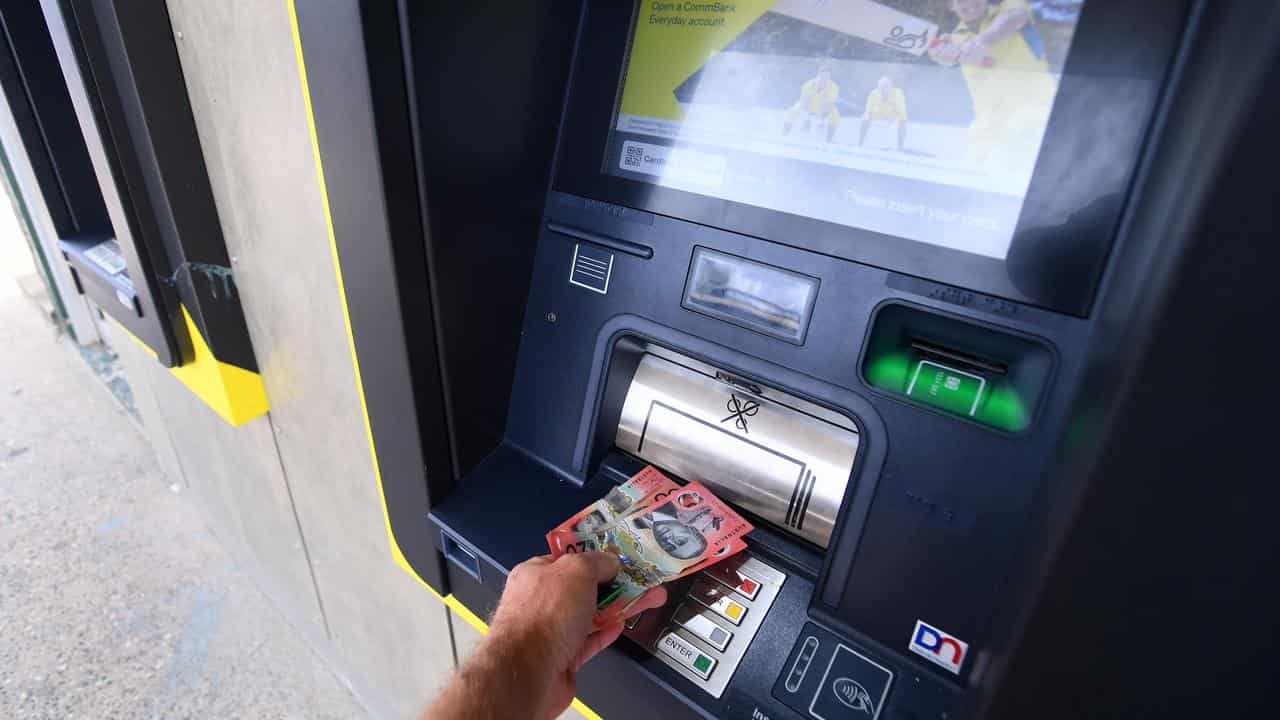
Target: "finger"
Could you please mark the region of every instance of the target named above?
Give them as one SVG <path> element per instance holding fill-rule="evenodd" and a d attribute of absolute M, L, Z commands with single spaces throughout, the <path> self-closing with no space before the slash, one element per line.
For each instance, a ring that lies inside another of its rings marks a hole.
<path fill-rule="evenodd" d="M 623 631 L 624 627 L 622 621 L 618 620 L 609 624 L 588 636 L 577 657 L 574 664 L 575 671 L 600 652 L 618 639 Z"/>
<path fill-rule="evenodd" d="M 589 575 L 593 583 L 599 584 L 611 579 L 616 576 L 620 568 L 620 563 L 618 557 L 610 553 L 598 552 L 588 552 L 561 556 L 557 561 L 572 563 L 583 568 Z"/>
<path fill-rule="evenodd" d="M 532 568 L 542 566 L 547 564 L 551 561 L 551 557 L 549 556 L 536 556 L 528 559 L 512 568 L 509 578 L 528 572 Z"/>
<path fill-rule="evenodd" d="M 628 618 L 638 615 L 650 609 L 661 607 L 666 604 L 668 597 L 665 586 L 658 586 L 647 591 L 626 609 L 625 617 Z"/>

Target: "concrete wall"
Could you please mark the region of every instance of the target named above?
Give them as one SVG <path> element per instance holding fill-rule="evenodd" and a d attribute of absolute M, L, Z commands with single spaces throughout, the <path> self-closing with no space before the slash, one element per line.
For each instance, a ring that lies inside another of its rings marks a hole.
<path fill-rule="evenodd" d="M 127 338 L 113 338 L 138 397 L 139 409 L 165 470 L 196 497 L 217 534 L 262 583 L 319 651 L 329 656 L 360 698 L 377 716 L 406 717 L 418 710 L 455 664 L 453 633 L 445 606 L 392 562 L 362 417 L 325 224 L 286 2 L 282 0 L 242 0 L 232 3 L 167 0 L 176 40 L 218 210 L 271 408 L 270 414 L 237 428 L 229 427 Z"/>

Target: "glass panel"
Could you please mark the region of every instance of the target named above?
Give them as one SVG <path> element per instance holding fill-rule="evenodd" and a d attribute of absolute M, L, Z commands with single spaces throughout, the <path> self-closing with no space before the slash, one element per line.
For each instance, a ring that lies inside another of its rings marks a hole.
<path fill-rule="evenodd" d="M 696 247 L 682 304 L 687 308 L 797 344 L 803 343 L 819 282 L 816 278 L 701 248 Z"/>

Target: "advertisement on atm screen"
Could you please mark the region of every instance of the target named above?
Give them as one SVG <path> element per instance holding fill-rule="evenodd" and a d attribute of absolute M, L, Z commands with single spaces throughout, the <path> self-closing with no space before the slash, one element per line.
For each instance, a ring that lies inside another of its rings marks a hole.
<path fill-rule="evenodd" d="M 607 168 L 612 173 L 668 187 L 1000 258 L 1006 255 L 1048 123 L 1050 112 L 1084 0 L 739 0 L 735 2 L 673 2 L 648 0 L 639 4 Z"/>

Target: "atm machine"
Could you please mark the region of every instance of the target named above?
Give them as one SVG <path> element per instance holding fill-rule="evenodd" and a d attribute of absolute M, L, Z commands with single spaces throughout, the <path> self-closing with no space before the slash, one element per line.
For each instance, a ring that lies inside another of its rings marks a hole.
<path fill-rule="evenodd" d="M 1243 612 L 1248 582 L 1217 593 L 1197 592 L 1185 563 L 1210 554 L 1215 574 L 1250 567 L 1276 547 L 1245 522 L 1262 468 L 1256 425 L 1227 422 L 1255 414 L 1225 378 L 1240 374 L 1222 349 L 1256 339 L 1277 299 L 1262 270 L 1274 256 L 1274 148 L 1278 8 L 1249 3 L 912 1 L 588 2 L 331 4 L 296 6 L 299 47 L 375 455 L 396 559 L 442 597 L 484 619 L 495 607 L 511 567 L 545 550 L 544 533 L 646 465 L 705 484 L 753 521 L 748 552 L 670 586 L 670 603 L 630 622 L 623 640 L 581 670 L 578 699 L 597 716 L 859 719 L 1140 716 L 1187 702 L 1214 683 L 1168 682 L 1168 657 L 1208 643 L 1191 622 L 1167 638 L 1144 624 Z M 1213 540 L 1189 540 L 1186 515 Z M 1204 494 L 1211 476 L 1224 494 Z"/>

